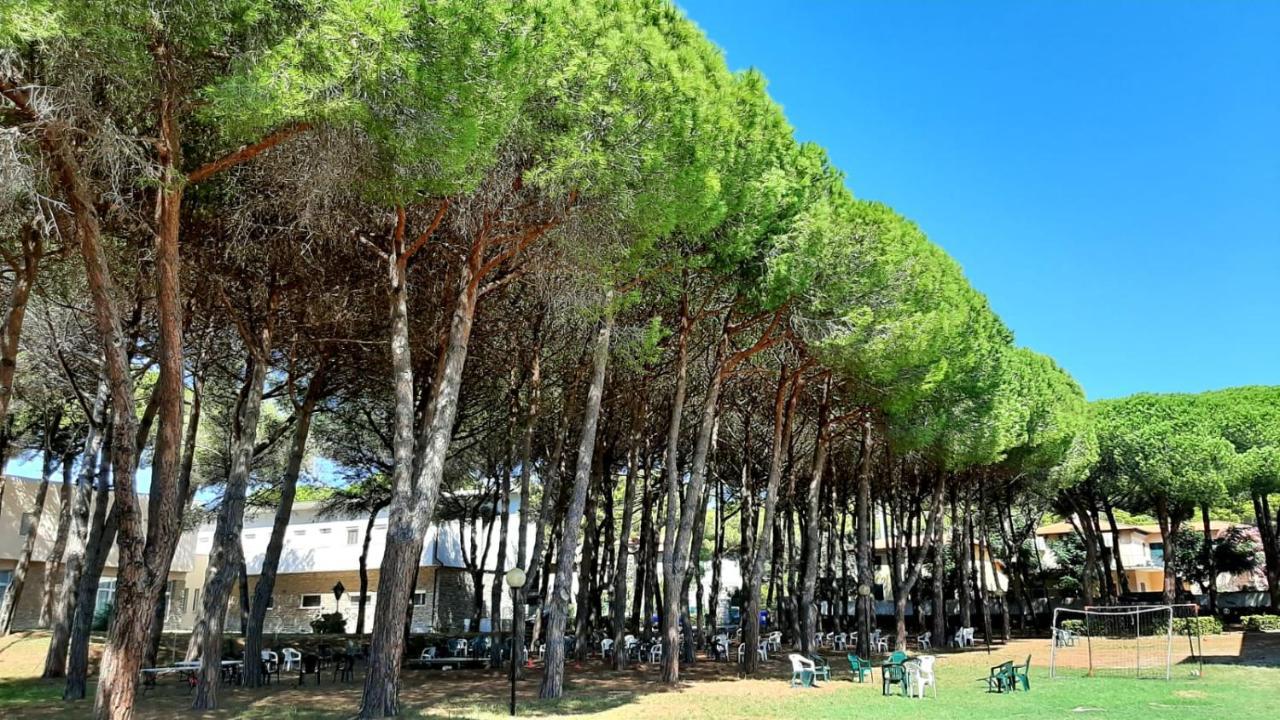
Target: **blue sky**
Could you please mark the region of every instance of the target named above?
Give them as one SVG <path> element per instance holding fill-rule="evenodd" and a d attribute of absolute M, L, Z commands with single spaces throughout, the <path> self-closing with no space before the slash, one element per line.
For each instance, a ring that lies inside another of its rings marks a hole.
<path fill-rule="evenodd" d="M 801 138 L 825 146 L 857 196 L 886 202 L 915 221 L 954 257 L 1024 344 L 1054 357 L 1081 382 L 1091 399 L 1148 391 L 1197 391 L 1234 385 L 1280 383 L 1280 64 L 1280 2 L 819 2 L 679 0 L 680 6 L 723 48 L 732 69 L 760 68 Z"/>

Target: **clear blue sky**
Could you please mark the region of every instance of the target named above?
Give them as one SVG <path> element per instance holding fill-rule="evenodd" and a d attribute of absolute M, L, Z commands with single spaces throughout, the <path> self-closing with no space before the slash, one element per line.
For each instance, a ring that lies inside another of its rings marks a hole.
<path fill-rule="evenodd" d="M 1280 384 L 1280 2 L 841 2 L 678 0 L 681 7 L 725 50 L 731 68 L 759 67 L 801 138 L 824 145 L 858 197 L 884 201 L 911 218 L 957 259 L 1023 344 L 1053 356 L 1081 382 L 1090 398 L 1115 397 L 1138 391 L 1197 391 L 1239 384 Z"/>

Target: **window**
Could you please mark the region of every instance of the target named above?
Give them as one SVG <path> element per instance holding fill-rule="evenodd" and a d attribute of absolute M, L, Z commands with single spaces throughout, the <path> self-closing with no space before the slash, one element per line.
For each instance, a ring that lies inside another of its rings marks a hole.
<path fill-rule="evenodd" d="M 347 528 L 347 545 L 353 545 L 359 542 L 359 528 Z"/>
<path fill-rule="evenodd" d="M 319 528 L 319 533 L 323 535 L 331 534 L 331 528 L 321 528 L 320 530 Z"/>
<path fill-rule="evenodd" d="M 20 535 L 25 536 L 30 533 L 35 524 L 35 517 L 34 513 L 22 513 L 20 521 Z"/>
<path fill-rule="evenodd" d="M 363 604 L 367 607 L 375 604 L 375 594 L 367 594 L 361 598 L 361 596 L 354 594 L 350 596 L 353 605 Z"/>
<path fill-rule="evenodd" d="M 309 608 L 314 609 L 320 608 L 322 604 L 322 596 L 319 594 L 303 594 L 301 597 L 300 607 L 305 609 Z"/>
<path fill-rule="evenodd" d="M 117 581 L 113 578 L 104 578 L 99 581 L 96 596 L 94 610 L 95 615 L 105 606 L 114 602 L 114 597 L 116 590 Z"/>
<path fill-rule="evenodd" d="M 1152 564 L 1157 567 L 1162 567 L 1164 564 L 1164 548 L 1162 543 L 1152 543 L 1150 549 Z"/>
<path fill-rule="evenodd" d="M 244 539 L 249 540 L 255 539 L 256 535 L 255 533 L 245 533 L 244 535 Z"/>
<path fill-rule="evenodd" d="M 0 570 L 0 597 L 2 599 L 8 587 L 12 580 L 13 570 Z"/>
<path fill-rule="evenodd" d="M 193 612 L 200 608 L 200 597 L 201 589 L 197 587 L 193 590 L 192 599 L 192 608 Z"/>
<path fill-rule="evenodd" d="M 303 536 L 307 533 L 305 529 L 296 529 L 293 534 L 296 536 Z"/>
<path fill-rule="evenodd" d="M 422 607 L 426 606 L 426 592 L 415 592 L 413 595 L 413 606 L 418 607 Z"/>

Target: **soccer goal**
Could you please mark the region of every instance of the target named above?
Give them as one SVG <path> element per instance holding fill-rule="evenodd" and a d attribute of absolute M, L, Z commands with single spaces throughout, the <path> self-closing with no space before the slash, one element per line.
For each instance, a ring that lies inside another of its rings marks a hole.
<path fill-rule="evenodd" d="M 1050 676 L 1081 674 L 1089 676 L 1120 676 L 1170 679 L 1174 663 L 1196 662 L 1195 674 L 1199 674 L 1201 656 L 1197 605 L 1142 605 L 1094 607 L 1082 609 L 1058 608 L 1054 610 L 1050 656 Z"/>

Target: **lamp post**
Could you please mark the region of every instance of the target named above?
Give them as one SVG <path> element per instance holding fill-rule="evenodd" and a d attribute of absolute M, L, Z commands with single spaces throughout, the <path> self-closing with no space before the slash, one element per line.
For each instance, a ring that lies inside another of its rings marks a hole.
<path fill-rule="evenodd" d="M 505 574 L 505 580 L 511 591 L 513 610 L 512 615 L 513 631 L 511 636 L 510 699 L 510 714 L 513 718 L 516 714 L 516 692 L 517 662 L 523 648 L 515 648 L 514 622 L 524 622 L 523 609 L 516 607 L 519 589 L 525 585 L 526 579 L 525 571 L 518 567 L 514 567 Z"/>

